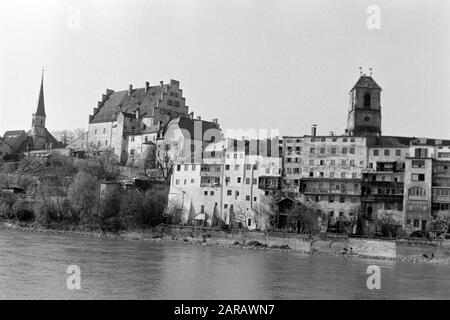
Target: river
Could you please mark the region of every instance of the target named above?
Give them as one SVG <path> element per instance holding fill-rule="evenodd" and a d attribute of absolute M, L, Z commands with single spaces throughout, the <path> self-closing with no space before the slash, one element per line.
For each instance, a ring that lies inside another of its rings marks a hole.
<path fill-rule="evenodd" d="M 131 241 L 74 237 L 0 230 L 0 299 L 410 299 L 414 298 L 433 299 L 450 299 L 450 265 L 414 264 L 333 256 L 307 255 L 283 252 L 275 252 L 204 246 L 165 241 Z M 81 290 L 68 290 L 66 284 L 68 265 L 78 265 L 81 271 Z M 381 289 L 368 290 L 366 283 L 369 276 L 366 272 L 369 265 L 378 265 L 381 271 Z"/>

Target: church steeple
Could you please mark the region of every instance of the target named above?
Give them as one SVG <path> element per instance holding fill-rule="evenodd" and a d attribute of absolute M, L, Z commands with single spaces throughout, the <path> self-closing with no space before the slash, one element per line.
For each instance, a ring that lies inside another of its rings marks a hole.
<path fill-rule="evenodd" d="M 41 83 L 38 101 L 36 112 L 32 116 L 32 123 L 31 130 L 30 134 L 33 139 L 34 145 L 34 149 L 44 149 L 46 146 L 46 132 L 45 123 L 46 119 L 44 99 L 43 80 L 43 74 L 44 70 L 42 70 L 42 74 Z"/>
<path fill-rule="evenodd" d="M 35 115 L 46 117 L 45 111 L 44 96 L 43 84 L 44 78 L 44 69 L 42 69 L 42 73 L 40 90 L 39 95 L 38 101 L 37 108 Z"/>
<path fill-rule="evenodd" d="M 375 81 L 372 77 L 372 69 L 369 76 L 361 72 L 360 77 L 349 93 L 350 95 L 350 105 L 347 123 L 347 130 L 350 135 L 359 136 L 377 136 L 381 135 L 381 110 L 380 101 L 382 89 Z"/>

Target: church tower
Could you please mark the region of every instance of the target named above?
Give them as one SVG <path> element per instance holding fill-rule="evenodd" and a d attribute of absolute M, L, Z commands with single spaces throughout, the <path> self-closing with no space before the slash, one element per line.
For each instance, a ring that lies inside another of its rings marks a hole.
<path fill-rule="evenodd" d="M 44 149 L 46 146 L 46 133 L 45 122 L 46 118 L 45 109 L 44 99 L 43 82 L 43 70 L 42 72 L 42 76 L 40 89 L 38 101 L 37 108 L 36 112 L 32 116 L 32 123 L 31 130 L 30 134 L 33 140 L 34 144 L 34 149 L 38 150 L 39 149 Z"/>
<path fill-rule="evenodd" d="M 372 75 L 368 76 L 362 73 L 359 79 L 349 93 L 350 97 L 350 104 L 347 123 L 347 128 L 349 135 L 356 136 L 374 136 L 379 137 L 381 134 L 381 114 L 380 97 L 382 89 L 378 85 L 372 77 Z"/>

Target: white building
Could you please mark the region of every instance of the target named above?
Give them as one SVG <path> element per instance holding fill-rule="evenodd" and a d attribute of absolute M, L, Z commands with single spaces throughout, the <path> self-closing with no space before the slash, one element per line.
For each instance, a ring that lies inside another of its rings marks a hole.
<path fill-rule="evenodd" d="M 272 209 L 273 193 L 280 189 L 282 166 L 282 159 L 278 155 L 278 140 L 274 141 L 277 151 L 272 154 L 271 140 L 263 141 L 252 140 L 240 141 L 229 139 L 211 144 L 206 148 L 200 161 L 189 163 L 176 163 L 171 182 L 169 197 L 169 212 L 180 215 L 182 223 L 203 223 L 207 225 L 213 225 L 239 223 L 251 230 L 256 229 L 265 230 L 270 224 Z"/>

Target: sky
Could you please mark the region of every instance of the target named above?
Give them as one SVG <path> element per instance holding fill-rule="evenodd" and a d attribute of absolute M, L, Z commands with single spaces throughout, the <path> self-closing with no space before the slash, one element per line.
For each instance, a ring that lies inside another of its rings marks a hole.
<path fill-rule="evenodd" d="M 48 130 L 87 128 L 89 115 L 106 89 L 126 90 L 129 84 L 141 88 L 147 80 L 153 85 L 178 79 L 191 111 L 207 120 L 218 118 L 222 128 L 237 129 L 278 129 L 282 135 L 308 135 L 312 124 L 318 124 L 318 134 L 343 133 L 346 126 L 349 98 L 348 93 L 359 77 L 359 66 L 366 72 L 372 67 L 374 79 L 382 88 L 382 134 L 450 139 L 450 1 L 444 0 L 340 0 L 79 0 L 0 0 L 0 134 L 7 130 L 31 128 L 31 115 L 36 109 L 42 68 L 45 67 L 44 84 Z"/>

